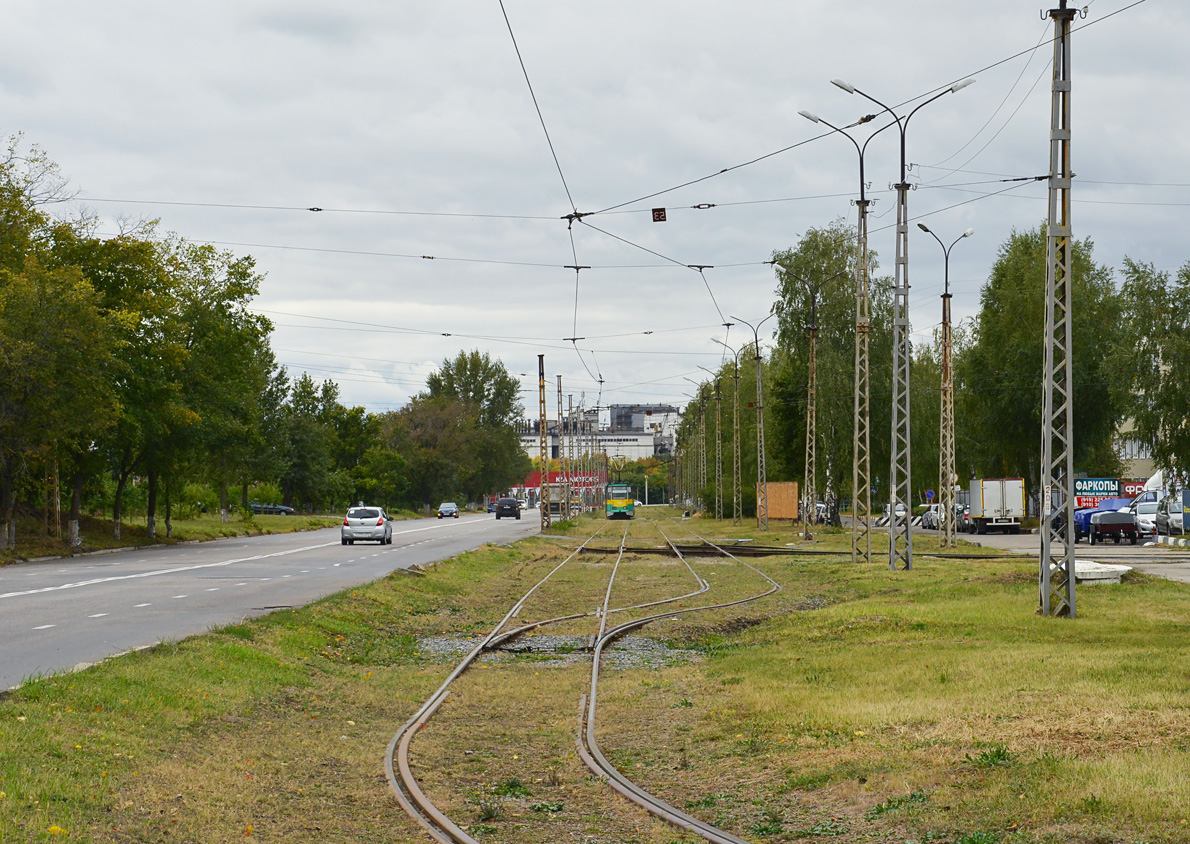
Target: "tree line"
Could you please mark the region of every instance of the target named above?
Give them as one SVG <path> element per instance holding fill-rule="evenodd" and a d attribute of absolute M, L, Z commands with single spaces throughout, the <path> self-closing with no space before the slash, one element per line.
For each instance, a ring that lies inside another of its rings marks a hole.
<path fill-rule="evenodd" d="M 519 482 L 529 469 L 514 428 L 522 413 L 515 381 L 500 362 L 478 352 L 460 352 L 428 377 L 425 389 L 400 410 L 377 414 L 341 403 L 336 383 L 288 373 L 270 348 L 271 321 L 249 308 L 263 279 L 253 259 L 158 231 L 155 222 L 125 223 L 116 236 L 100 237 L 94 217 L 58 218 L 48 210 L 70 196 L 55 164 L 39 148 L 24 149 L 19 137 L 10 139 L 0 173 L 0 552 L 16 548 L 18 515 L 61 508 L 67 513 L 67 540 L 77 545 L 83 513 L 102 510 L 119 537 L 129 500 L 135 500 L 152 538 L 162 517 L 169 537 L 174 513 L 188 513 L 195 484 L 214 491 L 223 516 L 235 505 L 247 510 L 250 499 L 284 503 L 306 512 L 335 512 L 357 499 L 396 507 L 423 508 L 447 497 L 471 501 Z"/>
<path fill-rule="evenodd" d="M 1173 273 L 1127 257 L 1120 273 L 1094 260 L 1094 243 L 1088 238 L 1074 243 L 1072 288 L 1074 471 L 1094 477 L 1119 475 L 1123 469 L 1119 448 L 1121 422 L 1134 420 L 1132 436 L 1150 451 L 1158 467 L 1184 474 L 1190 455 L 1190 425 L 1184 397 L 1190 392 L 1190 261 Z M 855 322 L 855 228 L 838 219 L 825 227 L 808 229 L 795 246 L 775 252 L 777 340 L 763 362 L 768 480 L 804 480 L 809 330 L 812 308 L 817 317 L 817 490 L 820 496 L 829 488 L 842 497 L 851 493 Z M 955 391 L 956 467 L 962 484 L 970 477 L 1025 477 L 1029 491 L 1037 491 L 1040 476 L 1046 235 L 1044 224 L 1008 234 L 981 288 L 979 314 L 953 326 L 953 352 Z M 872 314 L 870 330 L 871 451 L 874 503 L 887 499 L 890 456 L 892 337 L 892 279 L 881 275 L 875 253 L 870 266 Z M 939 483 L 941 329 L 928 341 L 913 344 L 911 384 L 914 498 L 920 503 Z M 740 356 L 741 452 L 745 512 L 754 513 L 756 476 L 755 419 L 755 353 L 749 345 Z M 704 382 L 700 395 L 707 417 L 708 454 L 714 453 L 714 382 L 718 381 L 723 411 L 724 486 L 730 485 L 731 401 L 736 385 L 733 360 L 728 354 L 713 381 Z M 697 448 L 699 405 L 693 402 L 684 417 L 678 442 Z M 912 315 L 918 325 L 940 319 L 940 302 L 914 297 Z M 701 489 L 704 502 L 713 500 L 713 469 L 708 469 L 708 484 Z"/>

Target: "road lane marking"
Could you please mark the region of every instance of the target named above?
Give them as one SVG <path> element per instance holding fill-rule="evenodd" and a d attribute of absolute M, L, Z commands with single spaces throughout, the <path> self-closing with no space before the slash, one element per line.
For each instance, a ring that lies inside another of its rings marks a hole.
<path fill-rule="evenodd" d="M 205 591 L 210 592 L 219 591 L 219 587 L 213 587 L 205 590 Z"/>
<path fill-rule="evenodd" d="M 248 585 L 247 584 L 247 582 L 242 582 L 240 583 L 234 584 L 239 587 Z"/>
<path fill-rule="evenodd" d="M 89 618 L 99 618 L 104 617 L 108 615 L 108 613 L 95 613 L 97 614 L 92 614 L 87 617 Z"/>
<path fill-rule="evenodd" d="M 133 608 L 142 608 L 146 607 L 151 606 L 151 603 L 141 603 L 133 606 L 135 607 Z"/>
<path fill-rule="evenodd" d="M 35 627 L 34 626 L 33 630 L 43 630 L 55 627 L 55 624 L 47 624 Z"/>
<path fill-rule="evenodd" d="M 151 571 L 97 578 L 41 588 L 3 593 L 0 593 L 0 599 L 41 594 L 121 581 L 229 566 L 234 564 L 261 560 L 328 547 L 338 543 L 329 542 L 281 551 L 221 561 L 213 563 L 195 564 Z"/>
<path fill-rule="evenodd" d="M 180 594 L 182 595 L 177 595 L 173 596 L 173 599 L 181 599 L 186 598 L 189 596 L 185 594 Z"/>

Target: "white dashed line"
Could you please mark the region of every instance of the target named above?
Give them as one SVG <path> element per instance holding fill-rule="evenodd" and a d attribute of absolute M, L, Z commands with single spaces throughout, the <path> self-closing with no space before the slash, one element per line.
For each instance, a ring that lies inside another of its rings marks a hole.
<path fill-rule="evenodd" d="M 337 563 L 333 564 L 333 567 L 339 567 L 340 565 L 340 563 Z M 352 561 L 347 561 L 350 562 Z"/>
<path fill-rule="evenodd" d="M 234 584 L 238 587 L 246 586 L 247 584 L 246 582 L 242 582 L 240 583 Z"/>
<path fill-rule="evenodd" d="M 266 582 L 271 580 L 271 578 L 262 578 L 261 577 L 260 582 Z"/>
<path fill-rule="evenodd" d="M 97 613 L 95 614 L 89 615 L 88 618 L 100 618 L 104 617 L 108 615 L 108 613 Z"/>
<path fill-rule="evenodd" d="M 219 591 L 219 587 L 213 587 L 205 590 L 205 591 L 210 592 Z"/>
<path fill-rule="evenodd" d="M 186 598 L 189 596 L 185 594 L 179 594 L 181 595 L 177 595 L 173 596 L 173 599 L 181 599 Z"/>
<path fill-rule="evenodd" d="M 308 573 L 311 571 L 309 570 L 303 570 L 299 573 Z"/>
<path fill-rule="evenodd" d="M 39 626 L 33 628 L 33 630 L 43 630 L 55 627 L 57 625 L 51 624 L 47 624 Z"/>
<path fill-rule="evenodd" d="M 134 606 L 134 608 L 142 608 L 146 607 L 151 606 L 151 603 L 142 603 Z"/>
<path fill-rule="evenodd" d="M 290 578 L 292 575 L 287 574 L 282 576 L 282 579 Z"/>

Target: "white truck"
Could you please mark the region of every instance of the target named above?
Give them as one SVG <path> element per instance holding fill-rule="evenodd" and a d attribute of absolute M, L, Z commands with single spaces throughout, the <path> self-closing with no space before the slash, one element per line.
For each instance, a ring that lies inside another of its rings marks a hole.
<path fill-rule="evenodd" d="M 992 529 L 1014 534 L 1020 533 L 1021 521 L 1025 514 L 1025 497 L 1024 480 L 1020 478 L 1002 479 L 977 479 L 971 481 L 970 492 L 969 533 L 984 534 Z"/>

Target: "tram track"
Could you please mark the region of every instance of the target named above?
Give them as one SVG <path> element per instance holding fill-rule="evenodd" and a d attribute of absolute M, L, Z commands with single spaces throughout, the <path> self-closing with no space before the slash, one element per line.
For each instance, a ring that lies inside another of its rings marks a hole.
<path fill-rule="evenodd" d="M 680 561 L 695 580 L 696 588 L 683 594 L 613 608 L 612 597 L 625 555 L 638 552 L 627 544 L 629 524 L 624 529 L 600 605 L 596 609 L 533 621 L 514 628 L 504 629 L 521 611 L 527 602 L 561 570 L 591 546 L 607 524 L 582 541 L 562 561 L 525 592 L 487 636 L 465 656 L 433 694 L 394 735 L 385 754 L 386 777 L 400 805 L 433 840 L 446 844 L 478 844 L 474 838 L 442 812 L 420 788 L 409 760 L 411 741 L 446 701 L 452 685 L 482 653 L 502 647 L 518 637 L 547 626 L 594 617 L 598 619 L 598 632 L 592 637 L 592 670 L 588 692 L 582 696 L 576 740 L 578 753 L 589 769 L 612 789 L 660 819 L 694 833 L 715 844 L 746 844 L 744 840 L 683 812 L 632 782 L 605 757 L 596 738 L 598 683 L 604 651 L 618 639 L 649 624 L 687 614 L 728 608 L 759 600 L 781 589 L 775 580 L 722 547 L 700 536 L 696 552 L 683 551 L 655 522 L 651 525 L 665 541 L 668 552 Z M 768 585 L 768 589 L 737 600 L 688 607 L 680 603 L 709 592 L 711 584 L 696 571 L 687 557 L 700 554 L 728 558 L 758 574 Z M 679 608 L 630 619 L 609 628 L 609 619 L 615 615 L 654 608 L 678 603 Z"/>

